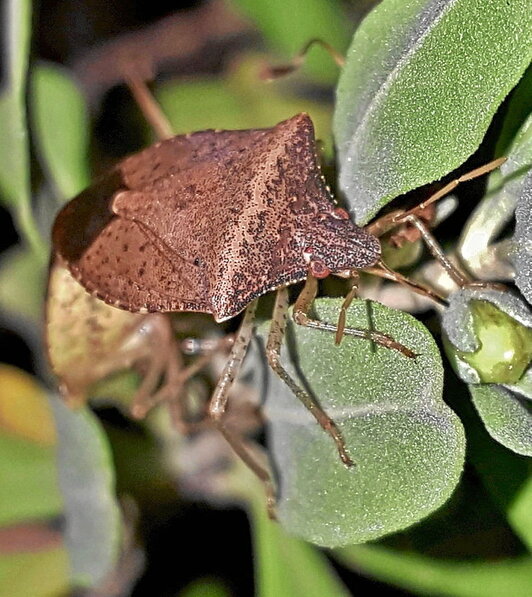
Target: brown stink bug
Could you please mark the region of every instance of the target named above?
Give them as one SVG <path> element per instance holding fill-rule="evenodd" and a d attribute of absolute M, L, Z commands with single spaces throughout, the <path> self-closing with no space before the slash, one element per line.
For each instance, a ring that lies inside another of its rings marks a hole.
<path fill-rule="evenodd" d="M 354 224 L 343 209 L 336 207 L 321 174 L 317 159 L 313 126 L 308 114 L 302 113 L 271 128 L 230 131 L 205 131 L 166 139 L 120 162 L 114 169 L 67 204 L 58 215 L 53 228 L 53 249 L 83 288 L 112 306 L 139 313 L 193 311 L 210 313 L 218 323 L 244 313 L 234 344 L 209 406 L 210 415 L 238 454 L 266 482 L 271 505 L 274 494 L 268 474 L 240 438 L 226 428 L 223 420 L 229 389 L 240 367 L 252 336 L 257 299 L 273 289 L 277 294 L 266 352 L 270 364 L 333 439 L 344 464 L 353 464 L 336 424 L 288 374 L 279 361 L 288 307 L 287 285 L 307 281 L 294 308 L 294 319 L 300 324 L 336 333 L 337 326 L 310 318 L 308 313 L 317 291 L 317 280 L 331 274 L 352 278 L 357 270 L 380 264 L 380 241 L 370 233 Z M 342 328 L 340 332 L 364 338 L 414 357 L 412 351 L 377 331 Z"/>

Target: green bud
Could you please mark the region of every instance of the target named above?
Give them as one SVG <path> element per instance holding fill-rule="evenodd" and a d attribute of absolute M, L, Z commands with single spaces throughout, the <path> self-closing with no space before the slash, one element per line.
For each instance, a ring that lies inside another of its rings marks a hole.
<path fill-rule="evenodd" d="M 445 346 L 451 361 L 459 360 L 466 363 L 477 372 L 482 383 L 493 383 L 510 384 L 517 383 L 529 365 L 532 358 L 532 329 L 523 325 L 491 303 L 483 300 L 471 300 L 469 305 L 473 319 L 473 325 L 479 348 L 474 352 L 466 352 L 458 350 L 447 340 Z"/>

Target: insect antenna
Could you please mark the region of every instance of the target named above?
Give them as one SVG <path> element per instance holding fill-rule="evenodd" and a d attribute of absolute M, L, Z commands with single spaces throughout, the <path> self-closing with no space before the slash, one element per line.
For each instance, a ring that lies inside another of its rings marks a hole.
<path fill-rule="evenodd" d="M 306 43 L 300 51 L 291 61 L 284 64 L 275 66 L 269 65 L 264 67 L 260 74 L 260 78 L 267 81 L 271 81 L 291 74 L 299 69 L 304 63 L 309 50 L 315 45 L 320 45 L 332 58 L 337 65 L 341 68 L 345 65 L 345 57 L 337 51 L 332 45 L 320 38 L 313 38 Z"/>
<path fill-rule="evenodd" d="M 434 203 L 449 193 L 461 183 L 477 178 L 496 169 L 502 165 L 507 159 L 506 157 L 502 157 L 496 159 L 461 176 L 447 183 L 444 187 L 416 206 L 404 212 L 398 214 L 394 216 L 393 221 L 396 224 L 403 222 L 410 216 L 414 215 L 419 211 Z"/>
<path fill-rule="evenodd" d="M 124 80 L 146 120 L 151 126 L 159 140 L 164 140 L 173 137 L 175 133 L 173 131 L 171 124 L 159 105 L 148 88 L 143 78 L 133 69 L 128 69 L 124 76 Z"/>

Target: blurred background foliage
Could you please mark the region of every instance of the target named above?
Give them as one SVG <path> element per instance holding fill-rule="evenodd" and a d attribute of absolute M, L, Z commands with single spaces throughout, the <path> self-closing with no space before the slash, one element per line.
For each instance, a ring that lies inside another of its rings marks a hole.
<path fill-rule="evenodd" d="M 333 116 L 338 67 L 320 48 L 314 46 L 300 72 L 265 85 L 258 76 L 265 66 L 284 62 L 317 36 L 346 53 L 358 23 L 378 3 L 372 0 L 222 0 L 163 3 L 42 0 L 38 3 L 12 0 L 5 3 L 3 26 L 12 26 L 4 47 L 0 109 L 3 137 L 0 147 L 0 201 L 2 233 L 0 240 L 0 370 L 0 595 L 47 597 L 69 595 L 245 596 L 404 595 L 409 594 L 463 596 L 530 595 L 532 580 L 532 485 L 529 460 L 492 440 L 470 402 L 467 386 L 446 366 L 444 396 L 467 430 L 467 455 L 461 481 L 445 506 L 415 526 L 374 542 L 325 551 L 290 536 L 266 518 L 262 490 L 216 434 L 206 431 L 185 438 L 174 432 L 167 412 L 160 408 L 139 424 L 127 415 L 128 402 L 139 374 L 120 371 L 91 389 L 92 405 L 72 412 L 60 400 L 44 354 L 43 317 L 51 223 L 58 208 L 122 156 L 145 146 L 156 139 L 123 83 L 125 65 L 133 62 L 140 73 L 153 75 L 152 89 L 177 134 L 209 128 L 224 129 L 268 127 L 298 112 L 307 110 L 315 123 L 324 171 L 333 187 L 335 179 Z M 519 169 L 530 163 L 529 138 L 523 125 L 530 111 L 530 71 L 509 98 L 492 106 L 489 119 L 498 111 L 470 165 L 474 167 L 514 147 Z M 442 241 L 452 248 L 475 203 L 482 206 L 484 182 L 468 187 L 467 204 L 438 228 Z M 221 366 L 216 361 L 188 390 L 199 403 L 208 392 Z M 183 338 L 195 333 L 198 325 L 215 333 L 207 319 L 185 318 L 176 331 Z M 417 169 L 420 179 L 394 193 L 404 192 L 441 176 Z M 247 432 L 256 430 L 257 421 L 243 407 L 238 419 Z M 432 332 L 438 327 L 437 316 L 423 308 L 418 316 Z M 248 373 L 239 384 L 240 395 L 257 400 Z M 498 77 L 509 88 L 498 91 L 500 102 L 519 77 L 511 73 Z M 456 168 L 466 156 L 450 147 L 448 155 Z M 393 258 L 409 266 L 419 258 L 420 249 L 413 254 Z M 336 140 L 342 138 L 342 109 L 336 108 Z M 424 2 L 405 2 L 414 15 Z M 401 294 L 395 293 L 392 306 L 402 306 Z M 388 290 L 375 287 L 383 300 Z M 495 172 L 489 186 L 496 188 Z"/>

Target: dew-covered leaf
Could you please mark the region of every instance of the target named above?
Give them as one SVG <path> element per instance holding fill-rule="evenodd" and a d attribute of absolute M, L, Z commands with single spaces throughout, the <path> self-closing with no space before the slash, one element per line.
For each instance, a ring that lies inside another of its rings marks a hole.
<path fill-rule="evenodd" d="M 348 451 L 357 465 L 348 469 L 341 463 L 332 439 L 319 427 L 286 386 L 272 373 L 268 380 L 266 411 L 270 424 L 270 447 L 275 470 L 280 474 L 278 516 L 286 531 L 324 546 L 337 546 L 366 541 L 406 527 L 426 516 L 445 502 L 458 482 L 464 457 L 464 434 L 459 420 L 441 400 L 443 373 L 439 352 L 430 334 L 420 323 L 407 314 L 361 300 L 355 302 L 349 310 L 348 325 L 362 329 L 372 328 L 389 334 L 419 355 L 413 360 L 396 351 L 376 346 L 365 340 L 345 337 L 340 347 L 334 345 L 334 335 L 293 325 L 289 329 L 293 341 L 285 342 L 282 360 L 290 372 L 302 376 L 322 406 L 338 425 L 345 439 Z M 341 304 L 340 300 L 321 300 L 317 302 L 319 319 L 336 322 Z"/>
<path fill-rule="evenodd" d="M 88 114 L 84 100 L 75 83 L 64 68 L 57 65 L 42 63 L 33 68 L 31 79 L 31 103 L 35 140 L 41 159 L 59 194 L 59 198 L 64 200 L 74 196 L 89 184 L 90 180 L 88 165 Z"/>
<path fill-rule="evenodd" d="M 498 597 L 504 593 L 513 597 L 528 597 L 530 593 L 530 580 L 532 576 L 532 558 L 526 557 L 497 561 L 457 561 L 440 560 L 423 555 L 412 553 L 398 552 L 383 546 L 375 545 L 356 545 L 337 551 L 336 554 L 343 564 L 357 572 L 363 572 L 385 582 L 393 584 L 420 595 L 438 595 L 444 597 Z"/>
<path fill-rule="evenodd" d="M 521 395 L 499 384 L 470 384 L 469 389 L 475 406 L 490 435 L 497 441 L 506 447 L 519 454 L 532 456 L 532 402 Z"/>
<path fill-rule="evenodd" d="M 461 164 L 478 147 L 497 108 L 530 63 L 530 7 L 527 0 L 508 2 L 501 0 L 384 0 L 370 14 L 355 33 L 339 83 L 334 127 L 340 165 L 340 185 L 359 223 L 365 223 L 384 205 L 399 194 L 440 178 Z"/>
<path fill-rule="evenodd" d="M 489 434 L 500 443 L 519 454 L 532 455 L 532 439 L 531 376 L 530 363 L 532 356 L 532 313 L 526 302 L 516 295 L 500 290 L 480 288 L 467 288 L 451 295 L 448 308 L 441 319 L 446 338 L 446 350 L 451 362 L 461 379 L 467 383 L 475 406 Z"/>
<path fill-rule="evenodd" d="M 516 211 L 515 215 L 516 219 L 515 231 L 513 239 L 514 247 L 512 258 L 515 268 L 515 282 L 518 287 L 525 298 L 532 304 L 532 171 L 526 177 L 522 185 L 520 195 L 518 199 Z"/>

